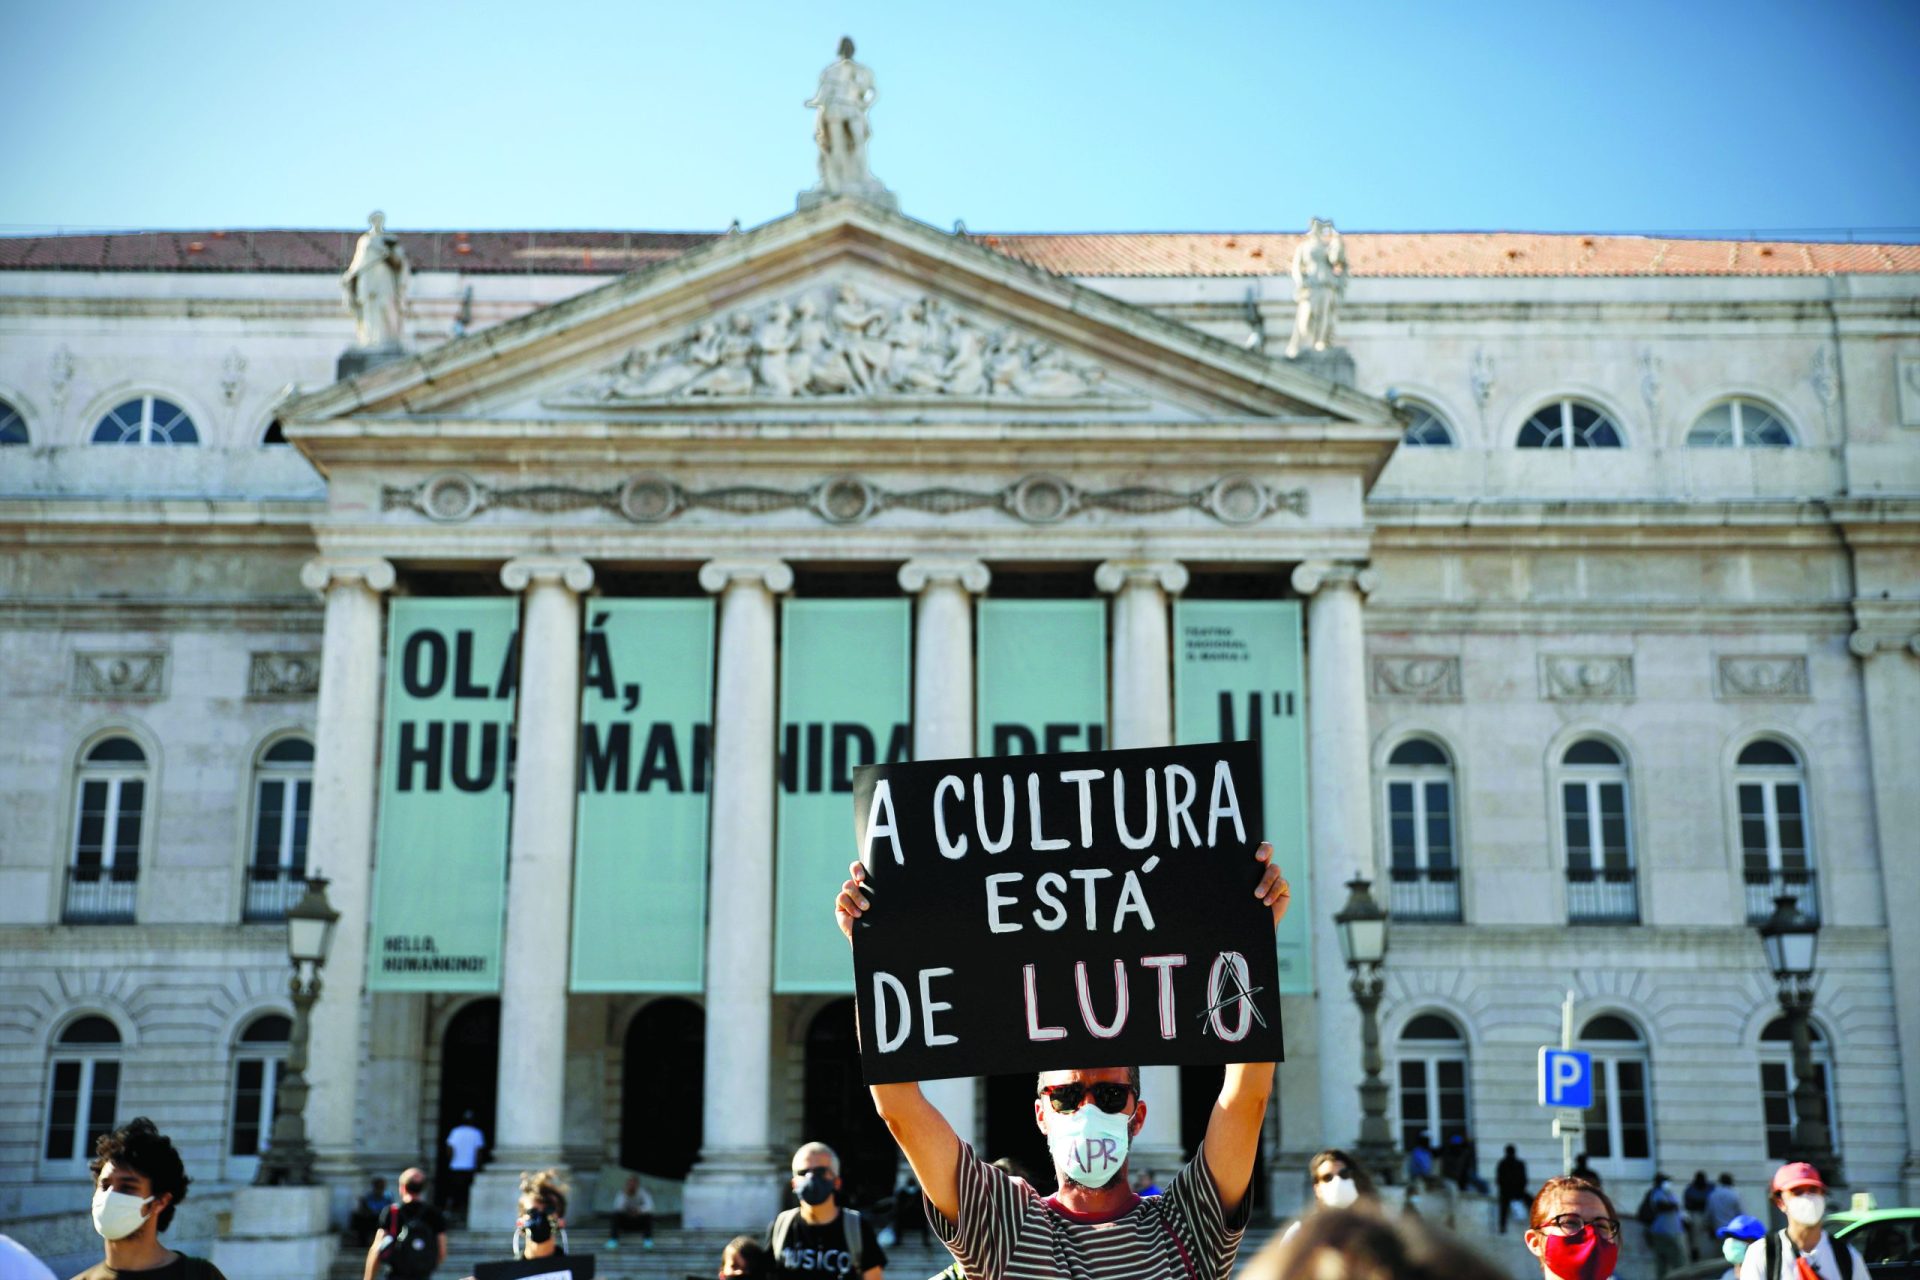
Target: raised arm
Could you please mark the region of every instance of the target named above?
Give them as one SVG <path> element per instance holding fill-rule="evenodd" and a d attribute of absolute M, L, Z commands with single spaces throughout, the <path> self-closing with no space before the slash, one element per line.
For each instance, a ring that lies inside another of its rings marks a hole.
<path fill-rule="evenodd" d="M 1230 1063 L 1226 1068 L 1222 1088 L 1211 1112 L 1202 1149 L 1208 1172 L 1219 1192 L 1223 1210 L 1231 1216 L 1249 1192 L 1262 1127 L 1273 1084 L 1275 1063 Z M 1254 855 L 1265 869 L 1253 893 L 1271 910 L 1274 926 L 1278 925 L 1290 904 L 1290 887 L 1274 860 L 1271 845 L 1263 841 Z"/>
<path fill-rule="evenodd" d="M 959 1195 L 957 1175 L 960 1139 L 942 1113 L 927 1101 L 917 1081 L 870 1086 L 876 1110 L 907 1157 L 925 1194 L 948 1221 L 959 1221 Z M 835 907 L 836 921 L 851 943 L 852 922 L 872 908 L 865 886 L 866 868 L 855 861 L 837 897 Z"/>

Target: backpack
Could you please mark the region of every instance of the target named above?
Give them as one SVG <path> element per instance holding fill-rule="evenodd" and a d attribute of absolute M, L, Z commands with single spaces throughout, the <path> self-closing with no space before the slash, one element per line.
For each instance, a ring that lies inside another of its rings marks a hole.
<path fill-rule="evenodd" d="M 1764 1273 L 1766 1280 L 1782 1280 L 1786 1250 L 1780 1247 L 1784 1238 L 1784 1232 L 1777 1231 L 1768 1233 L 1763 1242 L 1763 1255 Z M 1840 1241 L 1832 1241 L 1833 1249 L 1842 1280 L 1853 1280 L 1852 1247 Z M 1800 1254 L 1796 1246 L 1793 1251 L 1796 1257 Z"/>
<path fill-rule="evenodd" d="M 1635 1213 L 1636 1220 L 1643 1226 L 1651 1226 L 1655 1219 L 1657 1214 L 1652 1202 L 1652 1192 L 1650 1188 L 1644 1195 Z"/>
<path fill-rule="evenodd" d="M 424 1210 L 401 1222 L 400 1204 L 394 1204 L 388 1211 L 389 1226 L 382 1228 L 387 1238 L 379 1253 L 379 1259 L 392 1277 L 429 1277 L 438 1265 L 437 1234 L 426 1221 Z"/>
<path fill-rule="evenodd" d="M 856 1210 L 842 1209 L 841 1213 L 850 1261 L 850 1274 L 857 1277 L 863 1274 L 863 1237 L 860 1214 Z M 781 1265 L 787 1242 L 800 1214 L 798 1207 L 784 1211 L 777 1216 L 770 1234 L 770 1241 L 776 1267 Z"/>

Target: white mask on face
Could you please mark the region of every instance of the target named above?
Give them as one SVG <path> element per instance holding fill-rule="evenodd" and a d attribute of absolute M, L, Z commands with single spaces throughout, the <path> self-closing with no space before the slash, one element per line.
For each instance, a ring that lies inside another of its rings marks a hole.
<path fill-rule="evenodd" d="M 1784 1212 L 1790 1221 L 1801 1226 L 1815 1226 L 1823 1220 L 1827 1209 L 1824 1193 L 1802 1194 L 1784 1197 Z"/>
<path fill-rule="evenodd" d="M 1112 1179 L 1127 1159 L 1131 1118 L 1127 1115 L 1112 1115 L 1101 1110 L 1088 1099 L 1075 1113 L 1051 1115 L 1047 1135 L 1049 1149 L 1057 1167 L 1076 1183 L 1089 1188 L 1101 1188 Z"/>
<path fill-rule="evenodd" d="M 1352 1205 L 1357 1199 L 1359 1194 L 1355 1182 L 1351 1177 L 1337 1176 L 1329 1180 L 1316 1184 L 1316 1195 L 1321 1204 L 1332 1209 L 1343 1209 Z"/>
<path fill-rule="evenodd" d="M 95 1193 L 92 1202 L 92 1218 L 96 1231 L 107 1241 L 119 1241 L 139 1230 L 145 1220 L 142 1210 L 155 1198 L 150 1196 L 144 1199 L 122 1192 L 99 1188 Z"/>

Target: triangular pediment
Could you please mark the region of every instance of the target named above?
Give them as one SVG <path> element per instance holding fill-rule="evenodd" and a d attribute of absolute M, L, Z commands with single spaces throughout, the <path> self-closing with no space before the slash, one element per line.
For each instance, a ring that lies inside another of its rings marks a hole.
<path fill-rule="evenodd" d="M 346 419 L 611 421 L 668 417 L 879 420 L 1014 415 L 1027 419 L 1179 421 L 1268 418 L 1381 428 L 1394 420 L 1386 403 L 1007 257 L 982 245 L 859 201 L 841 198 L 712 243 L 550 306 L 302 396 L 285 410 L 289 423 L 315 429 Z"/>

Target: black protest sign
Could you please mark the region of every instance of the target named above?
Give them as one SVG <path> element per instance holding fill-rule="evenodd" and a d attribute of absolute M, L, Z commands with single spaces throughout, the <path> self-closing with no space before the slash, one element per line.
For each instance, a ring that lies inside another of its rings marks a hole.
<path fill-rule="evenodd" d="M 593 1280 L 596 1273 L 596 1258 L 592 1255 L 557 1254 L 549 1257 L 477 1264 L 474 1268 L 474 1280 Z"/>
<path fill-rule="evenodd" d="M 1263 824 L 1259 744 L 1248 742 L 1138 750 L 875 765 L 855 774 L 856 849 L 867 870 L 872 907 L 853 927 L 856 997 L 864 1074 L 868 1084 L 1092 1066 L 1277 1061 L 1283 1056 L 1272 911 L 1252 894 L 1264 870 L 1255 856 Z"/>

